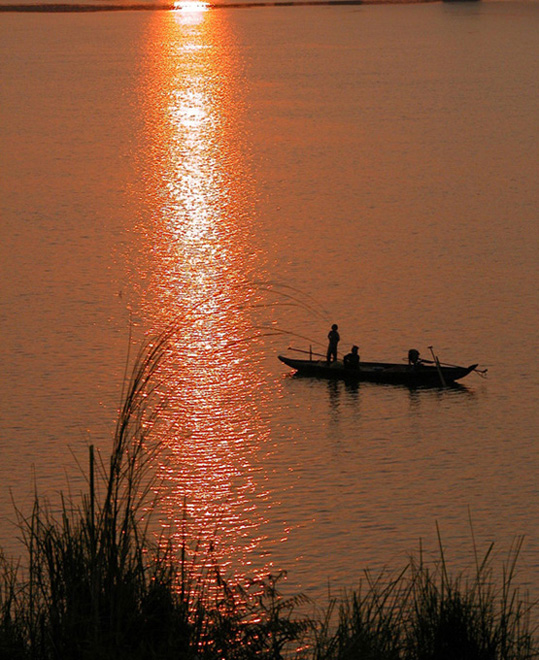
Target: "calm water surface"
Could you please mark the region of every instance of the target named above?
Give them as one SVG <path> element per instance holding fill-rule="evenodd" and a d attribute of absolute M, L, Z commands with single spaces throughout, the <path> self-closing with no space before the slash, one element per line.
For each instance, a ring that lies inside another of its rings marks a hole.
<path fill-rule="evenodd" d="M 539 593 L 539 513 L 537 428 L 538 66 L 539 4 L 498 2 L 467 5 L 275 8 L 166 13 L 1 15 L 2 83 L 0 98 L 2 265 L 0 315 L 3 345 L 0 430 L 0 537 L 5 548 L 16 553 L 11 498 L 27 507 L 35 478 L 40 490 L 52 495 L 65 486 L 67 472 L 74 491 L 84 484 L 75 462 L 85 463 L 89 442 L 108 452 L 132 328 L 133 343 L 173 322 L 178 326 L 172 357 L 164 366 L 170 401 L 159 431 L 168 449 L 156 467 L 164 482 L 164 525 L 187 519 L 194 536 L 214 543 L 219 560 L 236 574 L 287 568 L 289 582 L 313 596 L 356 583 L 364 568 L 401 567 L 422 540 L 428 554 L 436 549 L 436 522 L 448 547 L 449 562 L 459 570 L 473 563 L 470 517 L 480 550 L 494 540 L 502 560 L 515 536 L 526 536 L 518 580 Z M 400 360 L 412 346 L 427 356 L 431 344 L 446 361 L 489 367 L 487 381 L 472 373 L 458 390 L 414 390 L 365 384 L 355 387 L 291 377 L 275 357 L 289 346 L 324 350 L 327 330 L 338 321 L 344 350 L 356 342 L 363 358 Z"/>

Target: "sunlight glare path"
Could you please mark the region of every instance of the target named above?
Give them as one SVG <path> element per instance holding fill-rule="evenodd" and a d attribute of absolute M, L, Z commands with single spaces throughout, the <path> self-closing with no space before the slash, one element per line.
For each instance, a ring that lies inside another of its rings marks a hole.
<path fill-rule="evenodd" d="M 270 432 L 264 414 L 266 398 L 253 347 L 255 331 L 250 313 L 258 301 L 256 289 L 250 284 L 258 257 L 256 246 L 247 243 L 253 216 L 253 195 L 241 127 L 237 67 L 234 57 L 234 44 L 223 19 L 204 11 L 196 13 L 196 20 L 183 20 L 183 11 L 156 16 L 148 42 L 160 47 L 148 53 L 145 96 L 146 129 L 150 159 L 141 175 L 147 183 L 146 216 L 139 227 L 146 248 L 135 277 L 146 286 L 142 296 L 147 317 L 155 331 L 174 324 L 176 338 L 162 374 L 168 403 L 157 430 L 165 447 L 159 470 L 164 500 L 163 527 L 177 530 L 178 545 L 186 532 L 201 547 L 211 548 L 213 558 L 240 578 L 246 569 L 269 570 L 267 544 L 273 544 L 264 528 L 271 503 L 266 488 L 261 449 Z M 279 540 L 287 533 L 283 530 L 270 536 Z"/>

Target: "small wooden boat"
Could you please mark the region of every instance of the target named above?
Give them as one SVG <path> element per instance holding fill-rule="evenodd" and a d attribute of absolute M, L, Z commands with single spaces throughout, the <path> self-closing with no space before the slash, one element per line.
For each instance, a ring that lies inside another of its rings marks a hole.
<path fill-rule="evenodd" d="M 311 376 L 328 379 L 338 379 L 353 382 L 368 382 L 388 384 L 398 384 L 412 386 L 441 386 L 450 385 L 463 378 L 478 368 L 477 364 L 465 367 L 441 364 L 437 361 L 432 363 L 421 360 L 414 364 L 407 364 L 376 362 L 359 362 L 359 368 L 346 367 L 340 359 L 328 364 L 327 360 L 307 359 L 298 359 L 279 355 L 278 359 L 288 366 L 296 370 L 299 375 Z"/>

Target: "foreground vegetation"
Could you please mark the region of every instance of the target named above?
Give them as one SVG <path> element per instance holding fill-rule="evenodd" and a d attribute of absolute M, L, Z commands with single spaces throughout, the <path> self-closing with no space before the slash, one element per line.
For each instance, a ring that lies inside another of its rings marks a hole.
<path fill-rule="evenodd" d="M 149 532 L 146 512 L 152 507 L 151 468 L 153 453 L 150 436 L 160 410 L 158 367 L 168 349 L 165 335 L 140 355 L 129 383 L 116 430 L 110 463 L 106 466 L 95 461 L 91 450 L 87 495 L 78 502 L 64 499 L 56 517 L 38 496 L 30 516 L 18 515 L 26 552 L 23 566 L 15 565 L 0 555 L 0 659 L 119 660 L 128 659 L 225 660 L 297 658 L 319 660 L 523 660 L 539 656 L 530 621 L 530 607 L 522 601 L 513 583 L 520 542 L 515 544 L 498 584 L 491 572 L 491 548 L 477 564 L 474 578 L 450 577 L 441 544 L 438 564 L 430 569 L 418 554 L 400 574 L 366 575 L 359 590 L 331 602 L 322 614 L 306 616 L 311 607 L 303 597 L 285 598 L 278 592 L 279 576 L 241 586 L 227 582 L 209 559 L 188 553 L 187 541 L 179 548 Z"/>

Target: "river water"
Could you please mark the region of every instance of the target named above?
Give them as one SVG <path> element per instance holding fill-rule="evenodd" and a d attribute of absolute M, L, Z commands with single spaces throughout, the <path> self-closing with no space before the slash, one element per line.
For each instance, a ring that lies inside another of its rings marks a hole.
<path fill-rule="evenodd" d="M 156 465 L 163 482 L 165 525 L 188 521 L 193 537 L 206 540 L 225 569 L 238 575 L 287 569 L 289 585 L 316 597 L 357 584 L 364 569 L 400 568 L 421 543 L 428 557 L 436 554 L 438 524 L 449 565 L 460 571 L 473 564 L 473 537 L 481 554 L 492 541 L 502 562 L 515 538 L 525 536 L 518 572 L 518 583 L 539 594 L 539 511 L 537 423 L 538 269 L 538 2 L 485 2 L 457 4 L 271 7 L 162 12 L 0 14 L 1 281 L 0 539 L 7 552 L 18 552 L 12 501 L 27 509 L 34 487 L 52 497 L 69 482 L 74 493 L 85 486 L 77 463 L 86 464 L 89 443 L 108 455 L 129 347 L 172 323 L 177 331 L 165 366 L 168 403 L 156 433 L 168 448 Z M 471 373 L 459 388 L 446 390 L 332 383 L 292 377 L 276 356 L 291 347 L 325 352 L 326 335 L 332 323 L 339 323 L 342 353 L 357 343 L 365 360 L 401 360 L 413 346 L 428 358 L 431 344 L 442 360 L 488 368 L 487 380 Z"/>

